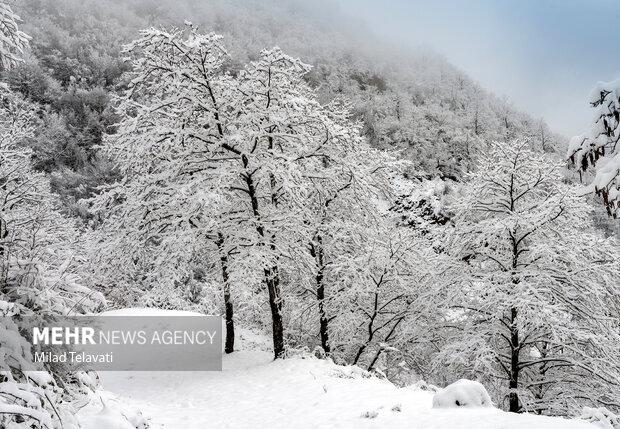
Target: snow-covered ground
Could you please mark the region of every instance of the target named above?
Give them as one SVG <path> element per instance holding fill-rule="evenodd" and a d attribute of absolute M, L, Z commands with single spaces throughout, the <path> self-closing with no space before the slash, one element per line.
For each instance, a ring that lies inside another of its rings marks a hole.
<path fill-rule="evenodd" d="M 325 360 L 298 357 L 274 362 L 270 351 L 242 350 L 246 345 L 260 343 L 260 337 L 242 331 L 238 342 L 241 350 L 223 358 L 223 372 L 109 372 L 100 374 L 103 386 L 108 391 L 101 394 L 105 403 L 117 402 L 123 407 L 140 409 L 155 428 L 184 429 L 229 428 L 389 428 L 450 429 L 454 428 L 487 429 L 535 428 L 540 429 L 591 429 L 596 427 L 584 422 L 535 416 L 505 413 L 494 408 L 460 409 L 432 409 L 433 393 L 415 388 L 399 388 L 388 382 L 368 375 L 356 367 L 342 367 Z M 126 429 L 117 425 L 104 426 L 102 419 L 91 416 L 101 410 L 101 402 L 94 402 L 83 409 L 80 416 L 84 423 L 91 422 L 87 429 Z"/>

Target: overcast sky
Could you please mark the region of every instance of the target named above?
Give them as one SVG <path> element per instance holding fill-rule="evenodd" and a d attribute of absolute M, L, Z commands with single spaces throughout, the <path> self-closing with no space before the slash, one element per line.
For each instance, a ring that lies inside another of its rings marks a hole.
<path fill-rule="evenodd" d="M 552 129 L 568 136 L 582 132 L 592 118 L 585 98 L 597 81 L 620 78 L 620 0 L 425 0 L 339 0 L 346 11 L 367 21 L 376 34 L 400 44 L 429 47 L 442 54 L 484 86 L 499 95 L 506 95 L 515 106 L 547 121 Z"/>

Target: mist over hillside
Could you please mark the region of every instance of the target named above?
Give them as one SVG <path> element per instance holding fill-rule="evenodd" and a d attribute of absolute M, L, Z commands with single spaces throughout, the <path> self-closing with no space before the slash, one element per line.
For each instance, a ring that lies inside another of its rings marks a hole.
<path fill-rule="evenodd" d="M 416 177 L 440 175 L 458 181 L 470 169 L 473 155 L 483 147 L 482 141 L 520 137 L 529 138 L 546 151 L 556 151 L 563 141 L 550 132 L 544 122 L 516 111 L 507 103 L 494 97 L 442 58 L 430 52 L 388 45 L 375 37 L 364 23 L 350 18 L 335 2 L 269 1 L 238 0 L 232 1 L 180 1 L 130 0 L 76 1 L 28 0 L 17 8 L 24 22 L 23 28 L 33 36 L 32 55 L 25 63 L 10 71 L 8 79 L 13 88 L 50 107 L 57 133 L 46 132 L 45 143 L 34 143 L 41 168 L 56 172 L 55 186 L 71 205 L 91 192 L 97 181 L 105 180 L 110 174 L 103 163 L 93 163 L 93 149 L 115 121 L 108 107 L 109 94 L 124 88 L 123 72 L 129 69 L 121 53 L 122 45 L 137 37 L 139 30 L 152 26 L 185 28 L 190 25 L 200 31 L 213 31 L 225 37 L 224 43 L 231 56 L 230 70 L 234 72 L 249 60 L 256 59 L 262 49 L 276 46 L 314 66 L 307 78 L 324 102 L 340 97 L 352 104 L 356 118 L 363 122 L 365 134 L 376 147 L 398 150 L 414 164 Z"/>

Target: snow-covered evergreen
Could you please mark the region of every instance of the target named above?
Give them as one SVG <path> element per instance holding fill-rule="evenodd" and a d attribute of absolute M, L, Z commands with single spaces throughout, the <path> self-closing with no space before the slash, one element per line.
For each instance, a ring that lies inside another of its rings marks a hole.
<path fill-rule="evenodd" d="M 590 128 L 585 134 L 576 136 L 570 140 L 567 155 L 571 163 L 583 174 L 587 175 L 590 170 L 594 168 L 594 174 L 590 184 L 597 195 L 601 197 L 609 215 L 617 218 L 620 211 L 620 147 L 618 143 L 620 139 L 620 80 L 609 82 L 599 82 L 590 94 L 589 103 L 596 111 Z"/>

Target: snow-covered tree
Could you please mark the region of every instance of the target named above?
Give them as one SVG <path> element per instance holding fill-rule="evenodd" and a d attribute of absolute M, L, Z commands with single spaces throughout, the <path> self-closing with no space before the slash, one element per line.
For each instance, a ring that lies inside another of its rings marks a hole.
<path fill-rule="evenodd" d="M 620 213 L 620 85 L 620 80 L 609 82 L 599 82 L 590 94 L 589 102 L 596 112 L 594 119 L 588 131 L 584 134 L 573 137 L 570 141 L 567 155 L 570 161 L 582 174 L 587 174 L 592 168 L 594 171 L 593 178 L 590 185 L 596 194 L 601 197 L 609 215 L 616 219 Z"/>
<path fill-rule="evenodd" d="M 308 280 L 299 279 L 300 295 L 307 298 L 295 302 L 296 308 L 294 322 L 300 324 L 300 334 L 310 331 L 308 337 L 299 339 L 302 344 L 315 344 L 317 316 L 309 310 L 318 309 L 320 347 L 334 358 L 372 369 L 385 370 L 384 359 L 388 353 L 394 356 L 419 358 L 418 350 L 427 324 L 431 302 L 422 297 L 431 291 L 432 271 L 436 256 L 427 240 L 416 231 L 396 227 L 396 222 L 386 209 L 391 193 L 386 194 L 381 182 L 365 181 L 362 187 L 355 176 L 364 177 L 363 170 L 367 162 L 360 162 L 356 172 L 342 177 L 344 185 L 333 189 L 317 189 L 314 196 L 320 204 L 316 204 L 317 214 L 310 249 L 316 263 Z"/>
<path fill-rule="evenodd" d="M 331 351 L 329 336 L 329 323 L 337 314 L 328 314 L 327 308 L 332 306 L 343 285 L 334 284 L 338 277 L 333 275 L 348 257 L 352 264 L 354 258 L 365 251 L 358 241 L 349 240 L 349 235 L 374 227 L 383 220 L 376 214 L 381 202 L 390 198 L 389 176 L 395 171 L 396 164 L 388 154 L 371 148 L 361 135 L 360 124 L 352 122 L 347 106 L 332 102 L 328 107 L 329 116 L 324 119 L 331 144 L 326 144 L 313 157 L 320 158 L 320 169 L 308 176 L 311 188 L 306 202 L 309 212 L 307 230 L 310 234 L 307 239 L 309 252 L 312 257 L 310 270 L 297 280 L 302 295 L 309 294 L 316 302 L 320 342 L 321 346 L 327 354 Z M 305 310 L 309 309 L 305 303 L 299 303 Z"/>
<path fill-rule="evenodd" d="M 33 365 L 30 347 L 14 321 L 23 316 L 72 315 L 94 310 L 104 302 L 102 295 L 83 286 L 80 280 L 76 254 L 80 248 L 77 229 L 58 210 L 58 202 L 50 190 L 49 182 L 43 174 L 34 170 L 31 165 L 31 151 L 23 146 L 23 140 L 31 135 L 37 119 L 33 106 L 4 87 L 0 85 L 0 320 L 0 426 L 20 428 L 41 427 L 49 428 L 77 426 L 70 403 L 71 389 L 67 375 L 63 373 L 65 390 L 57 384 L 58 375 Z"/>
<path fill-rule="evenodd" d="M 23 139 L 32 134 L 37 118 L 31 105 L 5 88 L 0 86 L 0 159 L 0 256 L 2 263 L 0 267 L 0 292 L 11 302 L 20 303 L 33 311 L 66 314 L 92 309 L 102 302 L 101 294 L 92 292 L 80 284 L 76 263 L 79 258 L 80 242 L 78 232 L 71 220 L 65 219 L 59 211 L 58 201 L 51 192 L 49 182 L 45 175 L 33 169 L 31 163 L 32 152 L 24 146 Z"/>
<path fill-rule="evenodd" d="M 429 302 L 424 296 L 431 290 L 432 274 L 430 269 L 432 265 L 432 252 L 426 253 L 425 243 L 414 234 L 404 229 L 400 230 L 390 228 L 375 228 L 374 234 L 365 234 L 360 238 L 364 243 L 363 251 L 357 254 L 355 263 L 341 268 L 351 286 L 345 295 L 351 302 L 348 307 L 354 309 L 350 317 L 343 317 L 347 323 L 353 323 L 357 330 L 350 331 L 351 339 L 348 352 L 352 354 L 352 363 L 365 366 L 369 369 L 377 368 L 379 359 L 387 352 L 400 352 L 402 356 L 413 352 L 418 341 L 422 343 L 422 334 L 427 327 L 428 306 Z"/>
<path fill-rule="evenodd" d="M 458 263 L 458 274 L 443 291 L 446 304 L 444 323 L 450 333 L 448 344 L 439 354 L 438 364 L 446 364 L 457 373 L 469 373 L 495 387 L 496 400 L 512 412 L 527 411 L 549 414 L 572 414 L 585 405 L 617 408 L 619 404 L 620 368 L 617 357 L 619 334 L 617 297 L 620 280 L 620 247 L 616 241 L 600 237 L 591 225 L 588 205 L 579 198 L 573 188 L 563 183 L 560 167 L 544 155 L 533 151 L 526 142 L 496 143 L 480 160 L 477 171 L 471 174 L 455 207 L 455 228 L 448 249 Z"/>
<path fill-rule="evenodd" d="M 9 69 L 21 60 L 21 55 L 28 46 L 30 37 L 19 29 L 18 24 L 20 20 L 19 16 L 14 13 L 9 5 L 0 1 L 0 71 Z"/>
<path fill-rule="evenodd" d="M 303 78 L 310 67 L 276 48 L 262 52 L 258 60 L 249 64 L 234 77 L 224 71 L 228 58 L 218 35 L 151 30 L 143 31 L 142 36 L 126 49 L 136 56 L 131 86 L 119 103 L 119 111 L 125 115 L 116 134 L 109 137 L 102 151 L 116 162 L 124 178 L 93 200 L 93 210 L 103 216 L 104 243 L 111 252 L 100 252 L 107 261 L 126 265 L 120 272 L 130 282 L 146 273 L 159 279 L 170 278 L 164 271 L 179 273 L 179 269 L 197 262 L 196 255 L 221 262 L 221 282 L 237 294 L 255 300 L 255 294 L 245 292 L 264 286 L 267 290 L 276 358 L 284 354 L 283 292 L 284 278 L 304 277 L 315 264 L 308 247 L 315 236 L 317 219 L 323 216 L 317 209 L 322 197 L 345 185 L 355 162 L 341 162 L 360 146 L 358 157 L 373 154 L 359 135 L 359 128 L 350 123 L 348 112 L 337 103 L 321 105 Z"/>
<path fill-rule="evenodd" d="M 118 111 L 125 114 L 116 134 L 109 136 L 102 151 L 116 163 L 123 179 L 109 187 L 94 202 L 93 210 L 104 219 L 101 231 L 94 232 L 94 240 L 101 243 L 103 249 L 94 255 L 97 282 L 118 283 L 125 292 L 161 283 L 160 291 L 191 282 L 195 265 L 222 283 L 228 316 L 227 351 L 232 351 L 233 317 L 231 310 L 227 260 L 230 250 L 217 220 L 222 213 L 232 210 L 224 193 L 217 194 L 217 188 L 223 188 L 228 178 L 224 169 L 208 170 L 206 174 L 197 174 L 196 163 L 208 157 L 201 134 L 205 130 L 219 130 L 218 105 L 213 105 L 211 97 L 229 91 L 221 69 L 227 57 L 217 35 L 195 35 L 184 41 L 179 34 L 152 30 L 143 32 L 142 37 L 127 47 L 128 53 L 140 52 L 135 61 L 131 87 L 119 102 Z M 220 270 L 209 261 L 221 261 Z M 98 266 L 105 261 L 105 267 Z"/>

